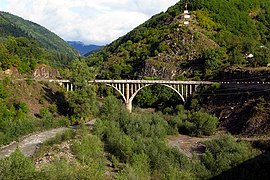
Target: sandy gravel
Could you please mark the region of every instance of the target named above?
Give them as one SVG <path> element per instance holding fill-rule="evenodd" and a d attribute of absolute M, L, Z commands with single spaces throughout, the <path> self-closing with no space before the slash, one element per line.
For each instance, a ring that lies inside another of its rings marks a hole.
<path fill-rule="evenodd" d="M 200 156 L 205 150 L 205 146 L 202 142 L 210 139 L 209 138 L 209 137 L 200 138 L 196 137 L 192 137 L 179 134 L 181 135 L 173 136 L 172 136 L 168 138 L 168 142 L 170 146 L 178 148 L 181 152 L 185 154 L 187 157 L 192 158 L 193 154 L 194 153 Z"/>
<path fill-rule="evenodd" d="M 26 137 L 21 138 L 19 142 L 13 142 L 8 145 L 4 146 L 5 147 L 0 147 L 0 158 L 3 158 L 8 156 L 16 149 L 17 145 L 19 148 L 25 156 L 30 156 L 34 154 L 39 145 L 43 143 L 47 140 L 55 136 L 56 134 L 61 133 L 68 129 L 69 128 L 74 128 L 77 126 L 71 126 L 69 127 L 56 128 L 54 129 L 48 130 L 41 132 L 37 132 L 33 134 L 25 136 Z M 95 123 L 96 119 L 93 119 L 85 123 L 86 126 L 93 126 Z"/>
<path fill-rule="evenodd" d="M 0 149 L 0 158 L 3 158 L 8 156 L 16 149 L 17 145 L 19 148 L 25 156 L 30 156 L 34 154 L 38 146 L 38 145 L 43 143 L 47 140 L 53 137 L 57 134 L 63 132 L 68 128 L 58 128 L 49 130 L 42 132 L 38 132 L 34 134 L 30 135 L 27 136 L 21 139 L 19 143 L 17 142 L 13 142 L 10 144 L 1 148 Z"/>

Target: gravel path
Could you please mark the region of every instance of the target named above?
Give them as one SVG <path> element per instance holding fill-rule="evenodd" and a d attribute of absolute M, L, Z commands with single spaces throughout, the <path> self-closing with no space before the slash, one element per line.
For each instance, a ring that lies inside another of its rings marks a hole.
<path fill-rule="evenodd" d="M 43 132 L 39 132 L 25 137 L 18 143 L 19 142 L 13 142 L 10 144 L 6 146 L 0 148 L 0 158 L 3 158 L 8 156 L 16 149 L 17 145 L 19 148 L 25 156 L 30 156 L 34 154 L 36 150 L 38 145 L 43 143 L 47 140 L 53 137 L 57 134 L 63 132 L 69 128 L 62 127 L 64 128 L 59 128 L 48 130 Z"/>
<path fill-rule="evenodd" d="M 172 136 L 168 138 L 168 142 L 170 146 L 178 148 L 181 152 L 185 154 L 187 157 L 192 158 L 193 154 L 194 153 L 200 156 L 205 150 L 205 145 L 202 144 L 203 141 L 209 140 L 209 137 L 200 138 L 196 137 L 192 137 L 179 134 L 181 135 L 173 136 Z"/>
<path fill-rule="evenodd" d="M 4 146 L 5 147 L 0 147 L 0 159 L 8 156 L 13 152 L 14 152 L 17 146 L 19 147 L 19 148 L 25 156 L 30 156 L 34 154 L 38 146 L 39 145 L 43 143 L 47 140 L 53 137 L 55 137 L 56 134 L 61 133 L 68 129 L 69 128 L 73 128 L 77 126 L 71 126 L 69 127 L 56 128 L 54 129 L 48 130 L 41 132 L 37 132 L 33 134 L 29 135 L 26 136 L 19 140 L 19 142 L 13 142 L 8 145 Z M 85 123 L 86 126 L 93 126 L 95 123 L 96 119 L 94 119 Z"/>

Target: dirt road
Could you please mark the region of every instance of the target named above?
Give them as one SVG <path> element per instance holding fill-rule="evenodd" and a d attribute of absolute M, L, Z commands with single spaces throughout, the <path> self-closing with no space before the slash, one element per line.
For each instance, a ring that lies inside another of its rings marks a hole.
<path fill-rule="evenodd" d="M 14 151 L 18 145 L 19 148 L 25 156 L 30 156 L 34 154 L 38 146 L 39 145 L 43 143 L 47 140 L 55 136 L 56 134 L 61 133 L 68 129 L 69 128 L 74 128 L 77 126 L 72 126 L 68 127 L 57 128 L 49 130 L 48 130 L 41 132 L 37 132 L 33 134 L 24 137 L 18 142 L 13 142 L 10 144 L 3 147 L 0 147 L 0 159 L 8 156 Z M 96 119 L 93 119 L 85 123 L 86 126 L 93 126 L 95 123 Z"/>
<path fill-rule="evenodd" d="M 14 142 L 4 147 L 0 148 L 0 158 L 3 158 L 8 156 L 16 149 L 17 145 L 19 148 L 25 156 L 30 156 L 34 154 L 38 146 L 38 145 L 43 143 L 47 140 L 53 137 L 57 134 L 63 132 L 68 128 L 64 127 L 62 128 L 58 128 L 42 132 L 38 132 L 34 134 L 25 137 L 19 142 Z"/>

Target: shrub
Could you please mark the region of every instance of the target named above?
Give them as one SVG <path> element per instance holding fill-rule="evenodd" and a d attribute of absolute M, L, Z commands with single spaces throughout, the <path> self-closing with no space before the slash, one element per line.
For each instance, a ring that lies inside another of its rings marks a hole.
<path fill-rule="evenodd" d="M 206 152 L 202 157 L 202 162 L 205 166 L 205 167 L 211 171 L 212 175 L 212 176 L 216 176 L 222 172 L 234 167 L 243 162 L 258 154 L 260 152 L 254 149 L 253 149 L 249 143 L 242 142 L 238 142 L 230 135 L 224 135 L 216 139 L 206 142 Z"/>
<path fill-rule="evenodd" d="M 203 112 L 200 111 L 192 113 L 188 118 L 187 121 L 188 121 L 193 124 L 188 128 L 191 134 L 198 135 L 210 135 L 214 133 L 216 129 L 218 122 L 219 122 L 217 117 L 216 117 L 212 115 L 207 114 L 209 113 L 205 113 Z"/>
<path fill-rule="evenodd" d="M 8 157 L 0 160 L 0 179 L 23 179 L 27 180 L 30 179 L 34 179 L 35 172 L 35 168 L 33 164 L 30 159 L 26 158 L 20 151 L 21 150 L 17 149 Z"/>

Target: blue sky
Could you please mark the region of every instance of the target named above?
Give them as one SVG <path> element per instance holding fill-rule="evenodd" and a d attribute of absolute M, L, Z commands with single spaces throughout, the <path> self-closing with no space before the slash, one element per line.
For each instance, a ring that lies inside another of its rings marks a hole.
<path fill-rule="evenodd" d="M 37 23 L 52 31 L 65 40 L 72 40 L 81 41 L 87 44 L 92 44 L 103 45 L 107 44 L 128 32 L 154 15 L 162 11 L 166 11 L 168 7 L 173 5 L 180 0 L 0 0 L 0 10 L 8 12 L 19 16 L 23 18 Z"/>

